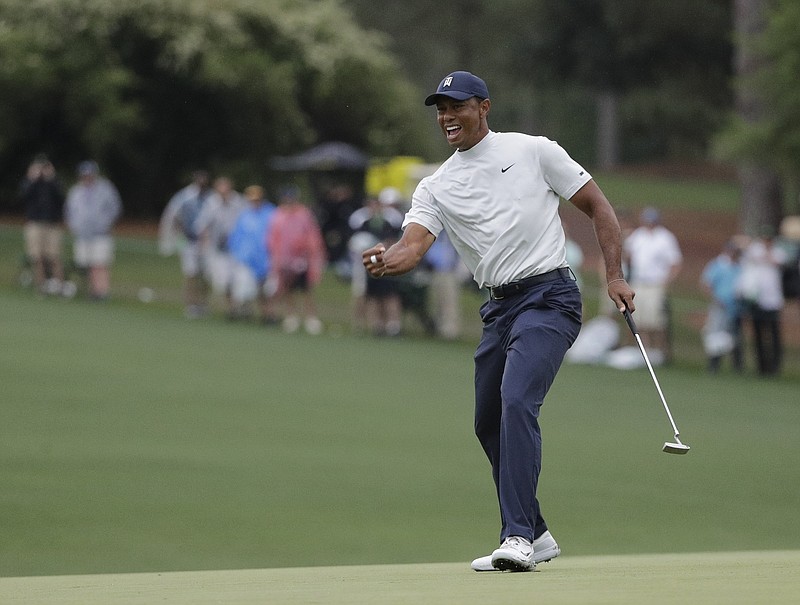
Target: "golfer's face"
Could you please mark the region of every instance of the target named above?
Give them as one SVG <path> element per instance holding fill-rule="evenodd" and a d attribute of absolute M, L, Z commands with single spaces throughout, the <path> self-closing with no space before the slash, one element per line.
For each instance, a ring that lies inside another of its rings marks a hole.
<path fill-rule="evenodd" d="M 461 151 L 467 150 L 475 145 L 487 134 L 488 130 L 486 119 L 490 103 L 488 99 L 480 100 L 475 97 L 462 101 L 443 96 L 440 96 L 436 103 L 438 123 L 450 146 Z"/>

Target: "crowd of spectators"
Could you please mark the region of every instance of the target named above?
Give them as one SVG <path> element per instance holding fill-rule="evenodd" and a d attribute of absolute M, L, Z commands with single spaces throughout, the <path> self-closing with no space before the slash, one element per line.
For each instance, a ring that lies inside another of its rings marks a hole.
<path fill-rule="evenodd" d="M 200 319 L 212 313 L 215 298 L 221 300 L 228 319 L 255 319 L 266 325 L 279 325 L 287 332 L 303 331 L 317 335 L 325 329 L 318 315 L 315 291 L 329 266 L 335 275 L 351 280 L 353 328 L 378 336 L 401 336 L 406 315 L 416 316 L 426 333 L 448 339 L 460 337 L 460 285 L 465 277 L 450 243 L 443 238 L 427 265 L 408 277 L 380 280 L 368 277 L 359 260 L 361 250 L 377 240 L 392 242 L 399 238 L 405 203 L 398 189 L 390 187 L 367 197 L 363 205 L 347 213 L 341 199 L 349 198 L 340 186 L 325 197 L 333 202 L 335 211 L 322 211 L 304 200 L 301 189 L 292 184 L 281 187 L 273 204 L 263 186 L 253 183 L 237 193 L 229 177 L 218 177 L 211 186 L 207 172 L 197 171 L 190 182 L 170 199 L 161 217 L 159 227 L 159 247 L 163 255 L 180 254 L 184 285 L 184 312 L 187 318 Z M 429 297 L 430 284 L 435 284 L 435 296 Z"/>
<path fill-rule="evenodd" d="M 26 262 L 32 267 L 33 284 L 38 292 L 45 295 L 74 296 L 77 288 L 73 279 L 67 279 L 67 273 L 78 273 L 86 279 L 89 297 L 96 301 L 108 300 L 111 286 L 111 266 L 114 260 L 114 242 L 112 230 L 122 213 L 122 205 L 119 193 L 113 183 L 101 174 L 99 165 L 93 160 L 81 161 L 76 170 L 77 181 L 66 192 L 52 162 L 44 154 L 39 154 L 32 161 L 19 187 L 19 197 L 25 208 L 25 220 L 24 233 Z M 64 226 L 69 230 L 73 243 L 72 258 L 67 272 L 62 254 Z"/>
<path fill-rule="evenodd" d="M 758 374 L 766 377 L 781 374 L 784 353 L 784 341 L 782 315 L 787 302 L 793 300 L 800 304 L 800 231 L 791 219 L 784 220 L 782 234 L 769 227 L 764 227 L 755 236 L 735 235 L 727 242 L 721 252 L 704 267 L 700 283 L 709 297 L 709 307 L 703 331 L 703 341 L 710 373 L 718 373 L 724 359 L 729 357 L 734 372 L 742 372 L 745 366 L 744 333 L 749 330 L 753 347 L 754 366 Z"/>
<path fill-rule="evenodd" d="M 240 194 L 231 179 L 223 174 L 212 181 L 207 171 L 200 170 L 167 202 L 159 222 L 159 251 L 164 255 L 179 255 L 185 317 L 198 320 L 219 309 L 231 320 L 253 319 L 267 325 L 279 325 L 286 331 L 319 334 L 325 329 L 318 313 L 315 292 L 327 269 L 351 283 L 353 329 L 379 336 L 399 336 L 412 315 L 429 335 L 454 340 L 462 334 L 460 301 L 462 289 L 471 280 L 445 234 L 439 237 L 420 267 L 407 276 L 377 280 L 368 276 L 361 263 L 361 251 L 381 240 L 388 246 L 399 238 L 408 201 L 392 186 L 366 197 L 363 204 L 353 204 L 351 191 L 343 186 L 332 187 L 318 203 L 308 203 L 299 187 L 289 183 L 277 190 L 274 204 L 261 184 L 246 185 Z M 734 235 L 704 268 L 699 283 L 709 302 L 701 337 L 710 372 L 717 373 L 729 357 L 732 370 L 742 373 L 747 361 L 745 346 L 749 334 L 757 373 L 768 376 L 780 373 L 783 356 L 781 313 L 787 300 L 800 300 L 800 226 L 797 217 L 787 217 L 780 233 L 767 226 L 754 236 Z M 80 279 L 93 302 L 109 299 L 115 248 L 113 230 L 123 211 L 118 191 L 91 159 L 78 164 L 73 185 L 66 189 L 50 159 L 41 153 L 33 159 L 19 186 L 19 198 L 25 209 L 24 256 L 34 289 L 43 295 L 74 296 Z M 637 324 L 652 359 L 661 364 L 672 359 L 670 290 L 684 263 L 677 237 L 662 224 L 659 210 L 646 207 L 639 216 L 639 225 L 629 224 L 621 211 L 625 271 L 637 294 Z M 597 350 L 619 344 L 617 329 L 607 325 L 616 310 L 602 304 L 607 297 L 601 292 L 598 317 L 588 322 L 568 358 L 581 359 L 586 346 Z M 576 243 L 568 238 L 571 265 L 579 278 L 583 255 Z M 72 253 L 65 259 L 62 254 L 65 230 L 71 235 Z"/>

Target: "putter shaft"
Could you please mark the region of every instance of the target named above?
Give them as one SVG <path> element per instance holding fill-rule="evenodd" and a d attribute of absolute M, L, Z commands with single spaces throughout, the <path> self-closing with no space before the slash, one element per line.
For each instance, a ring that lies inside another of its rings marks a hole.
<path fill-rule="evenodd" d="M 624 312 L 624 316 L 629 327 L 636 341 L 656 388 L 673 430 L 676 444 L 665 443 L 663 451 L 670 453 L 686 453 L 690 447 L 681 442 L 679 436 L 680 434 L 670 410 L 643 344 L 635 323 L 629 310 L 626 305 Z"/>

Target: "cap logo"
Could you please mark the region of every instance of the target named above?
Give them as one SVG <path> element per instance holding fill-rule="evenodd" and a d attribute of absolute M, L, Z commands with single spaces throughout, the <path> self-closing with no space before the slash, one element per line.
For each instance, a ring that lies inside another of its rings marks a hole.
<path fill-rule="evenodd" d="M 453 80 L 453 76 L 449 76 L 445 78 L 443 82 L 442 87 L 446 87 L 451 85 Z"/>

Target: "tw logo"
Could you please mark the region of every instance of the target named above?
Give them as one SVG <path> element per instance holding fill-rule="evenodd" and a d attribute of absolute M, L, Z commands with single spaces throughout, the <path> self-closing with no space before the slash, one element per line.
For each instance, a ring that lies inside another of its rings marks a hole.
<path fill-rule="evenodd" d="M 452 83 L 453 78 L 451 77 L 446 77 L 443 82 L 442 87 L 447 87 L 451 85 Z"/>

